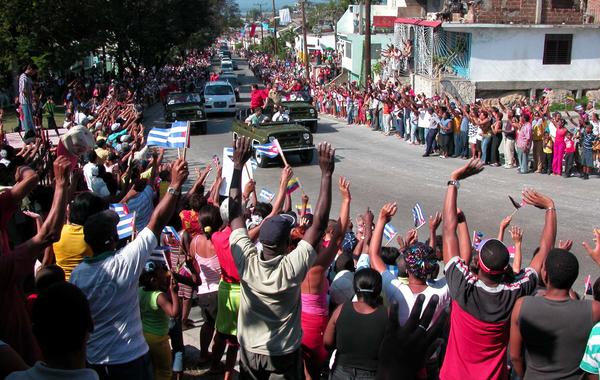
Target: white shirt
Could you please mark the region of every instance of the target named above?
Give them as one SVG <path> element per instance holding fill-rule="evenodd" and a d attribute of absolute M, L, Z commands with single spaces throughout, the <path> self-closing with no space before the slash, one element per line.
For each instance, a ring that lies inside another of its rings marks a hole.
<path fill-rule="evenodd" d="M 92 180 L 93 175 L 92 174 L 92 170 L 96 165 L 95 163 L 87 162 L 83 167 L 83 175 L 87 186 L 90 191 L 92 190 L 91 182 Z"/>
<path fill-rule="evenodd" d="M 111 195 L 110 192 L 107 187 L 105 182 L 102 178 L 95 176 L 93 176 L 91 180 L 91 185 L 90 183 L 91 191 L 102 198 L 107 197 Z"/>
<path fill-rule="evenodd" d="M 332 282 L 329 290 L 330 298 L 331 303 L 338 305 L 342 304 L 348 301 L 352 300 L 355 294 L 353 284 L 354 277 L 354 273 L 347 270 L 342 270 L 336 274 Z"/>
<path fill-rule="evenodd" d="M 43 363 L 39 361 L 34 364 L 34 366 L 24 371 L 19 371 L 11 373 L 5 380 L 70 380 L 68 379 L 77 380 L 98 380 L 99 378 L 97 374 L 94 370 L 86 368 L 80 369 L 70 370 L 50 368 Z"/>
<path fill-rule="evenodd" d="M 382 285 L 383 293 L 390 305 L 393 301 L 398 302 L 399 312 L 399 322 L 402 326 L 408 319 L 418 295 L 421 294 L 425 295 L 424 305 L 427 305 L 431 297 L 436 294 L 440 297 L 432 322 L 436 320 L 447 305 L 449 305 L 451 299 L 449 293 L 448 287 L 445 278 L 433 281 L 427 281 L 428 286 L 423 292 L 414 294 L 408 285 L 401 284 L 398 278 L 388 271 L 381 272 L 382 278 Z"/>
<path fill-rule="evenodd" d="M 138 279 L 151 252 L 157 245 L 157 240 L 153 232 L 149 228 L 144 228 L 133 241 L 117 252 L 109 252 L 84 259 L 73 271 L 70 278 L 70 282 L 79 287 L 89 300 L 90 308 L 94 324 L 94 329 L 89 338 L 87 346 L 87 361 L 92 364 L 122 364 L 137 359 L 148 352 L 148 346 L 143 335 L 139 304 L 138 285 Z"/>
<path fill-rule="evenodd" d="M 272 118 L 272 121 L 277 122 L 285 122 L 289 121 L 289 117 L 286 113 L 282 113 L 278 111 L 278 112 L 275 113 Z"/>

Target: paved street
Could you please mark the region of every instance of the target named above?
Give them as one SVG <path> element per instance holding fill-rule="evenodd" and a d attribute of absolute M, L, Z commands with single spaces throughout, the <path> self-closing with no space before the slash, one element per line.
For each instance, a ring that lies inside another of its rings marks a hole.
<path fill-rule="evenodd" d="M 321 116 L 318 133 L 314 137 L 315 144 L 322 141 L 329 141 L 337 150 L 336 176 L 343 175 L 351 179 L 353 200 L 351 213 L 353 217 L 370 206 L 376 215 L 383 202 L 398 201 L 399 211 L 392 223 L 400 232 L 411 228 L 412 221 L 411 210 L 416 201 L 421 204 L 427 216 L 441 209 L 449 173 L 465 161 L 456 159 L 422 158 L 423 148 L 410 145 L 393 137 L 385 137 L 364 127 L 350 126 L 325 116 Z M 582 241 L 591 239 L 591 229 L 599 224 L 597 219 L 600 209 L 600 193 L 597 189 L 600 182 L 595 176 L 587 182 L 577 178 L 566 179 L 536 174 L 520 175 L 515 170 L 487 167 L 483 173 L 462 183 L 459 193 L 459 205 L 465 212 L 471 231 L 476 229 L 484 232 L 486 236 L 495 236 L 501 219 L 514 210 L 506 195 L 519 198 L 521 189 L 532 187 L 550 195 L 554 199 L 558 210 L 559 226 L 558 239 L 574 239 L 573 252 L 579 257 L 581 266 L 579 278 L 575 285 L 577 291 L 582 292 L 584 277 L 590 273 L 594 279 L 600 272 L 581 246 Z M 214 154 L 221 154 L 223 146 L 231 146 L 231 117 L 210 117 L 207 136 L 192 136 L 191 148 L 187 156 L 192 166 L 206 164 Z M 544 219 L 544 212 L 529 206 L 518 212 L 513 219 L 513 225 L 526 225 L 524 232 L 524 266 L 528 263 L 534 250 L 537 246 Z M 320 174 L 317 164 L 303 166 L 294 161 L 294 173 L 300 178 L 306 192 L 311 198 L 311 205 L 316 204 Z M 258 190 L 265 187 L 273 191 L 277 189 L 281 167 L 274 165 L 264 169 L 258 169 L 255 175 Z M 244 85 L 241 90 L 242 104 L 246 105 L 249 97 L 249 84 L 255 80 L 245 64 L 240 64 L 240 80 Z M 153 121 L 162 121 L 162 110 L 156 106 L 147 111 L 146 127 L 151 126 Z M 335 190 L 331 217 L 336 217 L 339 209 L 339 199 Z M 198 340 L 198 333 L 196 329 L 186 332 L 186 339 Z M 300 203 L 300 192 L 294 194 L 294 204 Z M 426 226 L 421 229 L 422 239 L 426 238 Z M 505 241 L 511 242 L 508 232 Z"/>

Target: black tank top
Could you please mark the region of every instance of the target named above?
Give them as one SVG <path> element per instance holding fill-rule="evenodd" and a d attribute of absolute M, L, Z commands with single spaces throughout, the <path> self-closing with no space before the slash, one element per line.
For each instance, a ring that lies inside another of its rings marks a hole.
<path fill-rule="evenodd" d="M 363 314 L 356 312 L 351 301 L 344 303 L 336 324 L 336 331 L 337 361 L 339 365 L 371 371 L 377 370 L 379 348 L 384 336 L 386 327 L 388 320 L 387 310 L 384 306 L 380 306 L 373 312 L 369 314 Z"/>

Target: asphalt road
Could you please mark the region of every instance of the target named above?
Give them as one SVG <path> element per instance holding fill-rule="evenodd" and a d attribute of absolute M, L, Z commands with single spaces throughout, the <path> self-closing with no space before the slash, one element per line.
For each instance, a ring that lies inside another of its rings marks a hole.
<path fill-rule="evenodd" d="M 351 181 L 352 202 L 351 215 L 355 217 L 369 207 L 376 213 L 385 202 L 398 202 L 399 210 L 391 224 L 402 232 L 412 227 L 411 210 L 416 201 L 420 203 L 427 217 L 442 207 L 447 181 L 451 172 L 465 162 L 458 159 L 441 159 L 436 156 L 425 158 L 421 157 L 424 148 L 410 145 L 394 137 L 387 137 L 363 127 L 347 125 L 326 116 L 320 116 L 319 132 L 314 137 L 315 144 L 324 141 L 330 142 L 336 149 L 336 161 L 335 180 L 339 176 L 347 176 Z M 580 260 L 580 275 L 574 289 L 581 291 L 584 277 L 589 273 L 594 278 L 600 275 L 600 269 L 588 256 L 580 243 L 585 240 L 591 241 L 593 227 L 599 226 L 598 219 L 600 208 L 599 178 L 595 176 L 588 181 L 534 174 L 520 175 L 515 170 L 487 167 L 481 174 L 461 182 L 458 205 L 465 211 L 470 229 L 484 232 L 486 237 L 496 236 L 499 222 L 513 211 L 508 195 L 519 199 L 521 190 L 532 187 L 554 198 L 558 212 L 558 239 L 571 239 L 575 242 L 572 250 Z M 207 135 L 193 136 L 187 156 L 191 167 L 208 163 L 214 154 L 221 155 L 223 146 L 231 146 L 232 116 L 210 117 Z M 538 244 L 544 221 L 544 211 L 528 206 L 520 210 L 513 219 L 513 225 L 524 227 L 524 265 L 528 264 L 533 252 Z M 311 205 L 316 203 L 320 178 L 320 171 L 315 159 L 311 165 L 300 165 L 297 160 L 291 160 L 295 175 L 299 177 L 307 194 L 311 197 Z M 267 188 L 273 191 L 277 190 L 281 166 L 275 165 L 256 171 L 257 189 Z M 256 81 L 245 62 L 240 61 L 240 70 L 236 71 L 240 77 L 242 102 L 237 107 L 248 106 L 250 84 Z M 146 127 L 162 121 L 162 107 L 155 106 L 145 111 Z M 331 217 L 337 217 L 340 198 L 335 185 Z M 300 191 L 293 194 L 293 204 L 300 203 Z M 428 237 L 425 225 L 420 231 L 422 241 Z M 513 245 L 508 232 L 504 242 Z"/>

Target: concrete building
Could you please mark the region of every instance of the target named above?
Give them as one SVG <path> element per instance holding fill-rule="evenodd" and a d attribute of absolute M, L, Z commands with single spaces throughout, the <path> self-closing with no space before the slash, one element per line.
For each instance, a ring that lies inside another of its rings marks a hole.
<path fill-rule="evenodd" d="M 466 101 L 472 101 L 477 97 L 494 97 L 507 92 L 518 92 L 527 96 L 536 96 L 545 88 L 555 88 L 573 91 L 576 97 L 580 97 L 588 90 L 600 88 L 600 25 L 595 15 L 599 0 L 590 0 L 585 4 L 568 0 L 484 0 L 476 7 L 468 6 L 465 14 L 447 14 L 443 17 L 454 21 L 426 21 L 418 19 L 396 18 L 394 38 L 396 46 L 402 46 L 407 39 L 413 42 L 414 67 L 410 73 L 405 71 L 399 74 L 408 75 L 416 91 L 430 95 L 447 91 Z"/>

